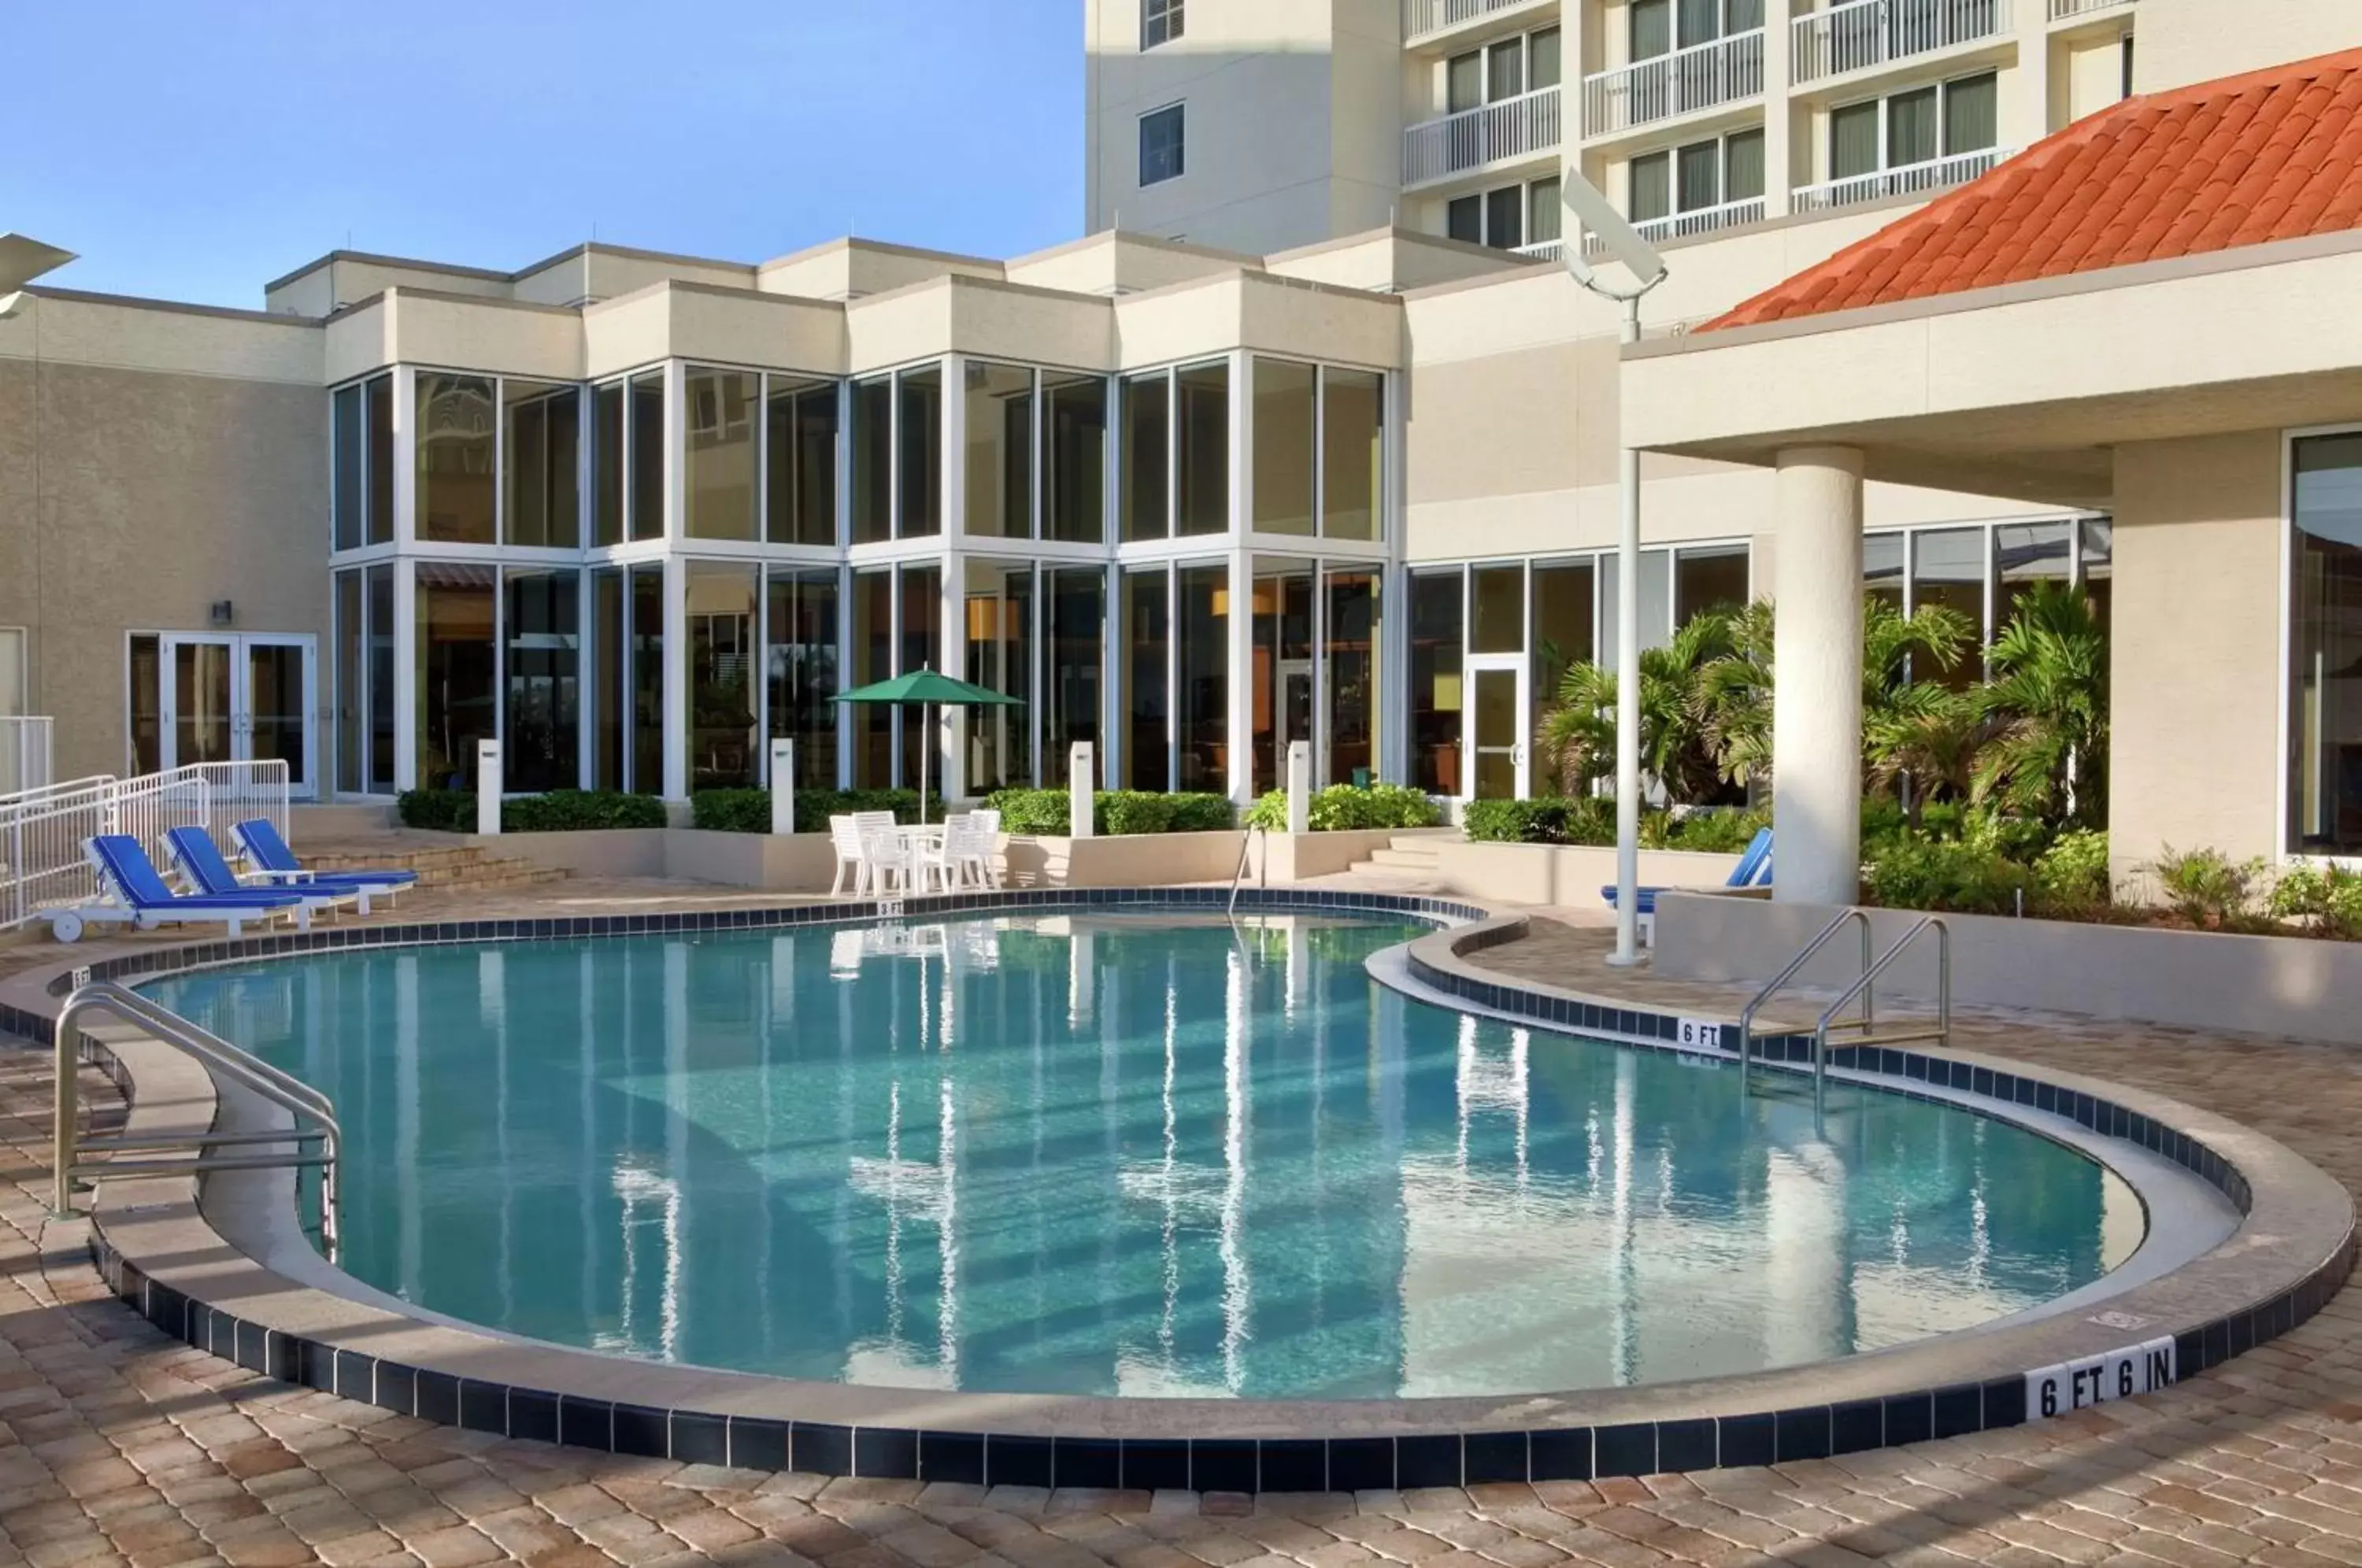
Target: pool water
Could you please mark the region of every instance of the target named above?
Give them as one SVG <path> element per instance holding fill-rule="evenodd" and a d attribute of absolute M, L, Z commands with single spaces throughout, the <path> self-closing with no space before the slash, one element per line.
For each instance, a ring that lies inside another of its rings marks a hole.
<path fill-rule="evenodd" d="M 1512 1027 L 1410 1001 L 1371 980 L 1363 959 L 1426 928 L 1311 915 L 1261 917 L 1238 928 L 1197 911 L 392 950 L 282 961 L 155 983 L 151 995 L 302 1076 L 333 1098 L 348 1132 L 343 1265 L 364 1280 L 436 1312 L 546 1340 L 671 1361 L 817 1379 L 950 1389 L 1258 1398 L 1485 1395 L 1669 1380 L 1812 1362 L 1992 1320 L 2086 1284 L 2128 1255 L 2143 1231 L 2138 1199 L 2094 1162 L 2020 1128 L 1897 1095 L 1832 1086 L 1823 1117 L 1794 1078 Z"/>

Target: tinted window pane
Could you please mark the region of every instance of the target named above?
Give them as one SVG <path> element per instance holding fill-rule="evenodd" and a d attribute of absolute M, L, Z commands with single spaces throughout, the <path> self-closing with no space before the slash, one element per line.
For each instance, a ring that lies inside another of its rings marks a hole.
<path fill-rule="evenodd" d="M 1457 570 L 1415 574 L 1410 580 L 1410 712 L 1413 783 L 1429 793 L 1455 796 L 1461 793 L 1461 733 L 1462 697 L 1462 575 Z"/>
<path fill-rule="evenodd" d="M 939 366 L 904 371 L 898 379 L 900 416 L 897 432 L 900 469 L 899 537 L 933 536 L 941 533 L 943 374 Z"/>
<path fill-rule="evenodd" d="M 1168 533 L 1168 438 L 1169 378 L 1162 371 L 1127 379 L 1123 383 L 1122 507 L 1123 537 L 1128 540 L 1164 537 Z"/>
<path fill-rule="evenodd" d="M 686 564 L 686 617 L 690 717 L 686 767 L 691 790 L 751 787 L 759 779 L 756 679 L 757 662 L 759 568 L 751 564 L 692 561 Z"/>
<path fill-rule="evenodd" d="M 1525 569 L 1519 565 L 1472 568 L 1471 594 L 1473 604 L 1473 624 L 1469 639 L 1470 653 L 1518 653 L 1525 648 Z"/>
<path fill-rule="evenodd" d="M 1496 248 L 1513 249 L 1524 244 L 1523 228 L 1524 193 L 1522 186 L 1508 186 L 1488 193 L 1486 196 L 1486 243 Z"/>
<path fill-rule="evenodd" d="M 768 381 L 767 444 L 767 537 L 773 543 L 828 546 L 835 542 L 837 388 L 833 381 L 804 382 L 774 376 Z"/>
<path fill-rule="evenodd" d="M 1120 670 L 1125 756 L 1124 775 L 1130 788 L 1160 790 L 1170 789 L 1168 657 L 1170 654 L 1168 575 L 1163 567 L 1126 572 L 1123 577 Z"/>
<path fill-rule="evenodd" d="M 623 541 L 624 388 L 621 381 L 600 385 L 593 391 L 591 428 L 593 504 L 593 544 L 603 546 L 617 545 Z"/>
<path fill-rule="evenodd" d="M 1380 578 L 1373 571 L 1330 570 L 1326 575 L 1325 664 L 1328 690 L 1327 729 L 1328 782 L 1363 785 L 1377 779 L 1385 710 L 1379 682 L 1382 637 Z"/>
<path fill-rule="evenodd" d="M 1530 90 L 1536 91 L 1560 85 L 1562 72 L 1560 28 L 1553 28 L 1537 31 L 1529 37 L 1528 62 Z"/>
<path fill-rule="evenodd" d="M 420 562 L 415 569 L 415 652 L 418 664 L 415 742 L 418 782 L 422 789 L 476 788 L 478 742 L 495 734 L 494 675 L 494 571 L 490 568 Z"/>
<path fill-rule="evenodd" d="M 362 449 L 363 410 L 361 388 L 353 385 L 336 392 L 332 404 L 332 460 L 334 471 L 332 547 L 342 550 L 358 547 L 362 541 L 364 481 Z"/>
<path fill-rule="evenodd" d="M 1720 205 L 1721 145 L 1716 141 L 1683 147 L 1678 154 L 1677 177 L 1679 207 L 1683 213 Z"/>
<path fill-rule="evenodd" d="M 1226 767 L 1228 639 L 1228 569 L 1223 565 L 1182 567 L 1176 570 L 1177 741 L 1175 788 L 1184 790 L 1228 792 Z"/>
<path fill-rule="evenodd" d="M 1330 537 L 1369 541 L 1378 537 L 1379 499 L 1383 492 L 1384 443 L 1384 378 L 1379 372 L 1333 369 L 1322 371 L 1324 399 L 1322 533 Z"/>
<path fill-rule="evenodd" d="M 420 372 L 415 377 L 417 411 L 416 456 L 416 512 L 419 537 L 437 542 L 488 544 L 495 543 L 493 383 L 490 379 Z"/>
<path fill-rule="evenodd" d="M 504 428 L 502 459 L 504 473 L 503 532 L 508 543 L 523 546 L 571 548 L 579 544 L 579 392 L 577 388 L 509 380 L 502 383 Z"/>
<path fill-rule="evenodd" d="M 2293 454 L 2293 533 L 2290 566 L 2290 800 L 2291 846 L 2304 852 L 2349 855 L 2362 849 L 2362 436 L 2334 436 L 2297 440 Z"/>
<path fill-rule="evenodd" d="M 1452 58 L 1447 64 L 1447 113 L 1458 113 L 1479 106 L 1484 101 L 1485 65 L 1482 51 L 1473 51 Z"/>
<path fill-rule="evenodd" d="M 1759 199 L 1764 195 L 1764 138 L 1760 130 L 1733 134 L 1725 143 L 1726 174 L 1723 201 L 1734 203 Z"/>
<path fill-rule="evenodd" d="M 1634 0 L 1628 10 L 1630 58 L 1637 61 L 1669 53 L 1672 47 L 1672 19 L 1670 0 Z"/>
<path fill-rule="evenodd" d="M 393 538 L 394 446 L 392 376 L 381 374 L 364 384 L 368 507 L 365 537 L 367 544 L 389 543 Z"/>
<path fill-rule="evenodd" d="M 664 654 L 663 568 L 649 564 L 628 569 L 631 665 L 630 732 L 631 776 L 627 787 L 640 793 L 659 793 L 663 788 Z"/>
<path fill-rule="evenodd" d="M 1466 243 L 1478 244 L 1483 243 L 1484 207 L 1483 199 L 1479 194 L 1452 198 L 1447 208 L 1447 237 Z"/>
<path fill-rule="evenodd" d="M 1672 170 L 1670 154 L 1660 152 L 1634 160 L 1628 167 L 1631 187 L 1628 215 L 1637 223 L 1661 219 L 1670 215 L 1672 209 Z"/>
<path fill-rule="evenodd" d="M 1594 568 L 1589 560 L 1566 562 L 1535 562 L 1531 569 L 1531 723 L 1538 734 L 1541 714 L 1556 703 L 1560 682 L 1569 667 L 1595 658 Z M 1556 787 L 1555 769 L 1546 767 L 1534 767 L 1532 781 L 1536 793 L 1551 792 Z"/>
<path fill-rule="evenodd" d="M 1022 538 L 1032 536 L 1032 372 L 1022 368 L 968 361 L 965 370 L 966 393 L 965 526 L 967 533 L 988 536 Z"/>
<path fill-rule="evenodd" d="M 1685 549 L 1675 553 L 1672 618 L 1677 627 L 1708 609 L 1738 609 L 1749 600 L 1749 550 L 1745 544 Z"/>
<path fill-rule="evenodd" d="M 899 673 L 941 668 L 942 576 L 940 567 L 902 567 L 899 574 L 901 606 Z M 922 756 L 928 773 L 927 789 L 940 790 L 944 776 L 939 722 L 935 734 L 929 734 L 924 705 L 900 705 L 897 710 L 902 725 L 901 787 L 919 789 Z"/>
<path fill-rule="evenodd" d="M 833 569 L 773 569 L 769 577 L 767 660 L 769 734 L 795 741 L 796 788 L 833 788 L 837 778 L 837 708 L 832 700 L 838 690 L 837 572 Z M 803 831 L 820 831 L 826 823 L 798 823 Z"/>
<path fill-rule="evenodd" d="M 1177 105 L 1142 116 L 1140 123 L 1140 157 L 1139 183 L 1144 187 L 1177 178 L 1185 172 L 1185 107 Z"/>
<path fill-rule="evenodd" d="M 1308 365 L 1259 357 L 1253 361 L 1253 525 L 1258 531 L 1307 536 L 1313 532 L 1316 370 Z"/>
<path fill-rule="evenodd" d="M 1939 156 L 1937 122 L 1937 93 L 1933 87 L 1896 95 L 1888 101 L 1888 139 L 1885 166 L 1893 168 L 1929 161 Z"/>
<path fill-rule="evenodd" d="M 893 384 L 890 376 L 855 382 L 852 392 L 852 536 L 855 543 L 875 542 L 891 537 L 892 434 Z"/>
<path fill-rule="evenodd" d="M 1105 538 L 1105 473 L 1108 431 L 1106 379 L 1095 376 L 1064 378 L 1046 372 L 1043 381 L 1044 430 L 1043 524 L 1046 537 L 1067 542 L 1099 543 Z"/>
<path fill-rule="evenodd" d="M 1045 611 L 1047 647 L 1042 679 L 1043 755 L 1041 778 L 1045 788 L 1068 784 L 1071 748 L 1076 742 L 1090 742 L 1098 752 L 1102 662 L 1108 639 L 1105 614 L 1106 578 L 1096 567 L 1047 569 Z"/>
<path fill-rule="evenodd" d="M 756 413 L 760 394 L 758 375 L 750 371 L 690 366 L 683 374 L 686 406 L 686 531 L 690 537 L 744 540 L 756 539 Z"/>
<path fill-rule="evenodd" d="M 1177 533 L 1187 536 L 1222 533 L 1229 525 L 1229 469 L 1230 368 L 1227 360 L 1183 368 L 1175 377 L 1178 405 Z"/>
<path fill-rule="evenodd" d="M 1981 642 L 1986 634 L 1983 611 L 1986 536 L 1982 528 L 1920 531 L 1912 536 L 1912 602 L 1915 609 L 1931 605 L 1947 605 L 1966 618 L 1973 637 Z M 1981 661 L 1972 652 L 1960 659 L 1951 671 L 1936 676 L 1920 671 L 1917 678 L 1940 679 L 1943 684 L 1965 690 L 1982 676 Z"/>
<path fill-rule="evenodd" d="M 1878 168 L 1881 105 L 1873 102 L 1845 106 L 1833 111 L 1830 116 L 1830 172 L 1832 179 L 1846 179 L 1874 172 Z"/>
<path fill-rule="evenodd" d="M 848 685 L 856 687 L 884 680 L 893 673 L 893 575 L 889 568 L 855 572 L 851 651 L 853 665 Z M 858 788 L 887 788 L 891 784 L 893 737 L 890 708 L 876 704 L 856 704 L 846 707 L 854 745 L 853 783 Z"/>
<path fill-rule="evenodd" d="M 630 423 L 630 536 L 635 540 L 661 538 L 665 530 L 665 487 L 664 379 L 662 371 L 650 371 L 634 377 L 629 384 Z"/>
<path fill-rule="evenodd" d="M 1943 152 L 1947 157 L 1993 148 L 1997 142 L 1997 83 L 1995 75 L 1990 73 L 1947 84 L 1944 90 Z"/>
<path fill-rule="evenodd" d="M 508 790 L 527 791 L 576 788 L 579 783 L 579 573 L 573 570 L 511 570 L 504 575 L 506 611 L 504 628 L 505 731 L 502 757 Z"/>

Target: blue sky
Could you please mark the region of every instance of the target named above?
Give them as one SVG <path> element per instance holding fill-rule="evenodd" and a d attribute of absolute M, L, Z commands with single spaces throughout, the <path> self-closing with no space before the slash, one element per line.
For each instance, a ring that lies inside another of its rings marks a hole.
<path fill-rule="evenodd" d="M 63 286 L 259 308 L 262 283 L 337 247 L 511 270 L 586 239 L 755 261 L 844 234 L 1002 257 L 1073 237 L 1082 226 L 1081 17 L 1073 0 L 491 0 L 454 6 L 326 5 L 311 0 L 90 0 L 6 7 L 0 49 L 12 61 L 0 102 L 0 223 L 83 257 L 47 280 Z"/>

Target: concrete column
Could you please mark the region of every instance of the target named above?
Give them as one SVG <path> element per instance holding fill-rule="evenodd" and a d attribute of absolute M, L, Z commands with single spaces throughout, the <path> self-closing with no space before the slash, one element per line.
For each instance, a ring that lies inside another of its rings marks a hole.
<path fill-rule="evenodd" d="M 483 835 L 500 834 L 504 772 L 501 742 L 490 739 L 480 739 L 477 744 L 476 793 L 477 813 L 477 834 Z"/>
<path fill-rule="evenodd" d="M 1772 0 L 1764 6 L 1764 177 L 1765 217 L 1777 218 L 1790 215 L 1791 193 L 1797 181 L 1795 150 L 1793 140 L 1796 114 L 1790 101 L 1791 75 L 1792 5 L 1786 0 Z"/>
<path fill-rule="evenodd" d="M 1291 741 L 1287 747 L 1286 761 L 1286 788 L 1287 791 L 1287 832 L 1292 835 L 1308 833 L 1309 797 L 1312 790 L 1310 745 L 1303 741 Z"/>
<path fill-rule="evenodd" d="M 1093 836 L 1093 814 L 1096 772 L 1093 744 L 1087 741 L 1072 742 L 1069 759 L 1070 837 L 1084 838 Z"/>
<path fill-rule="evenodd" d="M 1862 454 L 1853 447 L 1794 447 L 1778 453 L 1775 500 L 1777 534 L 1774 734 L 1775 901 L 1848 904 L 1858 899 L 1861 793 L 1862 569 L 1861 566 Z"/>
<path fill-rule="evenodd" d="M 770 793 L 770 832 L 775 834 L 794 834 L 795 742 L 791 737 L 774 737 L 769 742 L 768 786 Z"/>

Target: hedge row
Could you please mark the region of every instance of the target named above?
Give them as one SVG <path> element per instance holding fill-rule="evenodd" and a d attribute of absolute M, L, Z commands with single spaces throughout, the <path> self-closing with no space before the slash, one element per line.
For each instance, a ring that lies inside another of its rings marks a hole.
<path fill-rule="evenodd" d="M 528 833 L 665 827 L 668 820 L 664 804 L 658 797 L 612 791 L 558 790 L 505 800 L 500 811 L 503 833 Z M 397 818 L 404 826 L 429 831 L 474 833 L 478 823 L 477 794 L 469 791 L 414 790 L 396 797 Z"/>
<path fill-rule="evenodd" d="M 1335 784 L 1314 793 L 1308 806 L 1308 826 L 1313 832 L 1422 828 L 1436 825 L 1441 822 L 1441 810 L 1423 792 L 1409 786 L 1379 784 L 1363 787 Z M 1284 833 L 1287 826 L 1287 798 L 1285 790 L 1273 790 L 1261 797 L 1248 813 L 1247 826 Z"/>
<path fill-rule="evenodd" d="M 793 805 L 795 823 L 800 832 L 825 832 L 830 816 L 871 812 L 891 812 L 899 823 L 919 821 L 919 796 L 916 790 L 899 789 L 836 790 L 814 789 L 795 790 Z M 771 794 L 767 789 L 723 789 L 697 791 L 690 796 L 692 826 L 708 831 L 767 834 L 771 830 Z M 945 812 L 942 797 L 931 791 L 928 798 L 927 821 L 941 822 Z"/>
<path fill-rule="evenodd" d="M 1101 790 L 1093 795 L 1093 832 L 1099 835 L 1120 836 L 1181 832 L 1228 830 L 1235 825 L 1233 809 L 1228 799 L 1216 793 L 1168 793 L 1131 790 Z M 1000 812 L 1002 831 L 1013 834 L 1063 836 L 1072 832 L 1071 795 L 1068 790 L 1009 789 L 992 792 L 985 799 L 985 807 Z"/>
<path fill-rule="evenodd" d="M 1611 797 L 1588 797 L 1472 801 L 1463 809 L 1463 827 L 1470 841 L 1606 847 L 1616 844 L 1616 810 Z M 1695 811 L 1678 818 L 1663 811 L 1643 812 L 1640 839 L 1645 847 L 1725 853 L 1743 852 L 1759 829 L 1770 823 L 1766 815 L 1749 811 Z"/>

